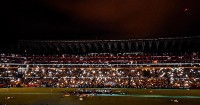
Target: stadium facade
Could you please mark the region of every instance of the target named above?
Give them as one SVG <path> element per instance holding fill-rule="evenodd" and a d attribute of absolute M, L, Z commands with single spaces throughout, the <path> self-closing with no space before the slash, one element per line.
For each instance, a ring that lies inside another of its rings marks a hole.
<path fill-rule="evenodd" d="M 59 40 L 61 41 L 26 40 L 22 40 L 14 44 L 6 45 L 1 45 L 0 52 L 1 52 L 0 59 L 0 86 L 3 87 L 81 87 L 85 88 L 94 87 L 133 88 L 200 88 L 200 58 L 199 54 L 200 50 L 200 37 L 188 37 L 166 38 L 144 39 L 114 40 L 87 40 L 67 41 Z"/>

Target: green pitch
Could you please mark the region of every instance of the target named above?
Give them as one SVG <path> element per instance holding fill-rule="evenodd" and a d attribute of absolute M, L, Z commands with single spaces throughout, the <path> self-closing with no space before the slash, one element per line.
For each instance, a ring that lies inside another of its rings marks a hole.
<path fill-rule="evenodd" d="M 177 89 L 173 90 L 169 90 L 163 89 L 165 90 L 157 89 L 132 89 L 126 88 L 120 89 L 122 88 L 113 89 L 113 91 L 119 91 L 129 93 L 126 95 L 107 95 L 95 96 L 83 97 L 83 100 L 80 100 L 80 97 L 76 96 L 64 96 L 63 91 L 68 91 L 68 92 L 76 90 L 76 88 L 0 88 L 0 105 L 200 105 L 200 90 L 185 90 L 183 89 L 179 90 Z M 178 100 L 178 102 L 174 102 L 173 100 Z"/>

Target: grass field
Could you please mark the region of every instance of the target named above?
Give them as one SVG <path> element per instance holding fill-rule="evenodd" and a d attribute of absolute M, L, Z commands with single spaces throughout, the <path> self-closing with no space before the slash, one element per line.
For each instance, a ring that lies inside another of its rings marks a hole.
<path fill-rule="evenodd" d="M 200 105 L 200 90 L 186 90 L 182 89 L 180 90 L 176 89 L 172 90 L 162 89 L 141 89 L 119 88 L 113 89 L 113 91 L 119 91 L 126 92 L 129 94 L 127 95 L 110 95 L 100 96 L 84 97 L 82 101 L 81 100 L 80 101 L 78 96 L 73 96 L 63 97 L 63 95 L 60 91 L 72 91 L 77 90 L 74 88 L 0 88 L 0 105 L 53 105 Z M 180 102 L 172 102 L 171 99 L 176 99 Z M 4 99 L 8 97 L 14 97 L 11 99 Z"/>

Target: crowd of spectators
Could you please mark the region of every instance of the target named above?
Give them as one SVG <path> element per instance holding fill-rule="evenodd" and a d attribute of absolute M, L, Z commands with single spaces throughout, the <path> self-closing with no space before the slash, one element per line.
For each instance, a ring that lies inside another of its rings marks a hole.
<path fill-rule="evenodd" d="M 135 53 L 119 53 L 115 54 L 107 53 L 88 53 L 90 54 L 71 55 L 67 54 L 55 55 L 26 55 L 12 54 L 8 55 L 2 54 L 0 56 L 0 63 L 12 63 L 31 64 L 60 64 L 64 63 L 73 64 L 134 64 L 153 63 L 199 63 L 200 61 L 200 55 L 196 54 L 198 53 L 188 54 L 177 55 L 167 54 L 155 54 Z"/>
<path fill-rule="evenodd" d="M 172 68 L 159 68 L 134 69 L 112 68 L 108 69 L 104 68 L 68 68 L 64 69 L 60 68 L 46 68 L 37 67 L 33 68 L 24 68 L 12 69 L 0 68 L 0 82 L 1 86 L 12 87 L 68 87 L 91 88 L 98 87 L 127 88 L 200 88 L 200 68 L 180 68 L 176 67 Z"/>
<path fill-rule="evenodd" d="M 37 55 L 1 54 L 0 57 L 0 87 L 81 87 L 85 88 L 100 87 L 127 88 L 200 88 L 200 69 L 199 65 L 200 61 L 198 53 L 177 55 L 167 54 L 158 55 L 156 54 L 132 53 L 120 53 L 116 54 L 106 53 L 88 53 L 90 54 L 74 55 L 63 54 L 61 55 Z"/>

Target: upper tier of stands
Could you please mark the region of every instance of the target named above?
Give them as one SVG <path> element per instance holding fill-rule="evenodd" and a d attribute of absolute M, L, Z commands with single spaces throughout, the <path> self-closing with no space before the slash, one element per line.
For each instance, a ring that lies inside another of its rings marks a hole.
<path fill-rule="evenodd" d="M 0 53 L 7 53 L 28 54 L 41 54 L 39 55 L 46 54 L 44 55 L 51 54 L 77 54 L 98 53 L 126 53 L 135 52 L 156 53 L 179 53 L 177 54 L 184 53 L 199 52 L 200 50 L 200 36 L 195 36 L 197 37 L 185 37 L 165 38 L 144 39 L 138 39 L 118 40 L 21 40 L 17 42 L 14 44 L 0 45 Z"/>

